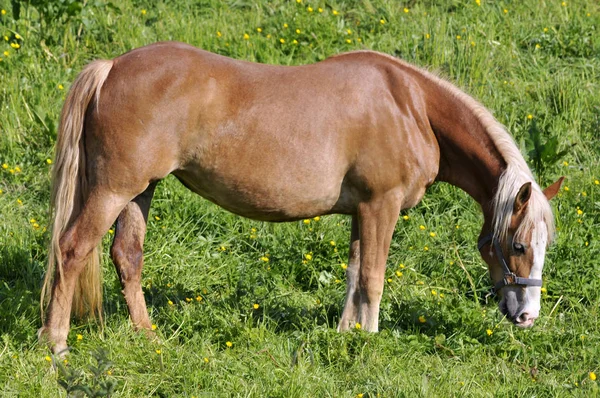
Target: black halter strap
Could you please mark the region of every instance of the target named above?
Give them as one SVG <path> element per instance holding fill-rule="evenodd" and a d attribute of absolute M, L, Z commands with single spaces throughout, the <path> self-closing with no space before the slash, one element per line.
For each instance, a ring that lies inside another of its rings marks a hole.
<path fill-rule="evenodd" d="M 504 271 L 504 278 L 494 285 L 494 292 L 496 293 L 505 286 L 511 285 L 532 286 L 542 286 L 542 279 L 524 278 L 518 276 L 510 270 L 501 249 L 499 241 L 493 237 L 492 232 L 479 240 L 478 245 L 478 250 L 481 250 L 486 245 L 491 242 L 493 245 L 498 259 Z"/>

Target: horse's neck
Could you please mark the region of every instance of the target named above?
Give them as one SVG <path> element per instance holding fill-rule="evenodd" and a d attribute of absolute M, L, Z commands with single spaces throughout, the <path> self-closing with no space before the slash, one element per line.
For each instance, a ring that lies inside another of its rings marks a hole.
<path fill-rule="evenodd" d="M 428 116 L 432 128 L 438 140 L 440 151 L 440 168 L 437 180 L 448 182 L 462 189 L 479 202 L 485 213 L 491 211 L 490 205 L 498 185 L 499 178 L 506 167 L 506 163 L 493 141 L 485 127 L 472 110 L 447 88 L 430 81 L 424 85 L 427 97 Z"/>

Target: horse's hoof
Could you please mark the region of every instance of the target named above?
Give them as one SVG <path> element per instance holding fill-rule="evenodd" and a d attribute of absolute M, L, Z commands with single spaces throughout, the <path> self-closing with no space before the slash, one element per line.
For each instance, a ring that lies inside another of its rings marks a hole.
<path fill-rule="evenodd" d="M 39 343 L 49 346 L 52 352 L 56 357 L 61 359 L 65 357 L 69 352 L 69 348 L 66 343 L 66 341 L 61 342 L 57 341 L 51 337 L 49 330 L 45 327 L 41 327 L 37 333 Z"/>

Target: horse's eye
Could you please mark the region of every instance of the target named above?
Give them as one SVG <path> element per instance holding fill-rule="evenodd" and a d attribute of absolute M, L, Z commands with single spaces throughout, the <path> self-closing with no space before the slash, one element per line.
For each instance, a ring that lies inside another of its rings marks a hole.
<path fill-rule="evenodd" d="M 525 252 L 525 247 L 523 244 L 515 242 L 514 244 L 513 242 L 513 247 L 514 251 L 518 254 L 524 254 Z"/>

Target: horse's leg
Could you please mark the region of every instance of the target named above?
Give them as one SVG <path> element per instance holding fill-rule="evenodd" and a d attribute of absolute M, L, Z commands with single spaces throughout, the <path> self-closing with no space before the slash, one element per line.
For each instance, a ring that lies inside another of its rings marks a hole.
<path fill-rule="evenodd" d="M 358 282 L 360 294 L 360 299 L 358 320 L 364 330 L 378 332 L 379 307 L 383 291 L 387 258 L 394 229 L 400 211 L 401 199 L 400 195 L 395 191 L 391 191 L 368 202 L 360 204 L 358 209 L 360 250 L 360 265 Z"/>
<path fill-rule="evenodd" d="M 360 265 L 360 249 L 359 232 L 358 219 L 355 214 L 352 218 L 351 234 L 349 251 L 348 267 L 346 271 L 347 283 L 346 297 L 343 312 L 337 330 L 340 331 L 348 330 L 354 326 L 357 320 L 360 297 L 359 291 L 357 290 Z"/>
<path fill-rule="evenodd" d="M 155 181 L 144 192 L 128 203 L 118 216 L 117 221 L 115 235 L 111 249 L 111 255 L 121 282 L 123 289 L 122 291 L 128 306 L 130 316 L 135 329 L 152 329 L 141 285 L 141 276 L 143 265 L 143 246 L 146 230 L 146 226 L 149 209 L 156 185 Z"/>
<path fill-rule="evenodd" d="M 70 317 L 74 291 L 78 278 L 85 266 L 87 258 L 93 249 L 98 246 L 103 236 L 108 230 L 123 207 L 131 198 L 118 195 L 109 191 L 94 190 L 89 196 L 81 212 L 60 239 L 60 248 L 62 255 L 62 271 L 56 267 L 51 297 L 48 308 L 46 321 L 39 333 L 41 337 L 48 339 L 54 353 L 63 353 L 67 348 L 66 341 L 70 324 Z"/>

